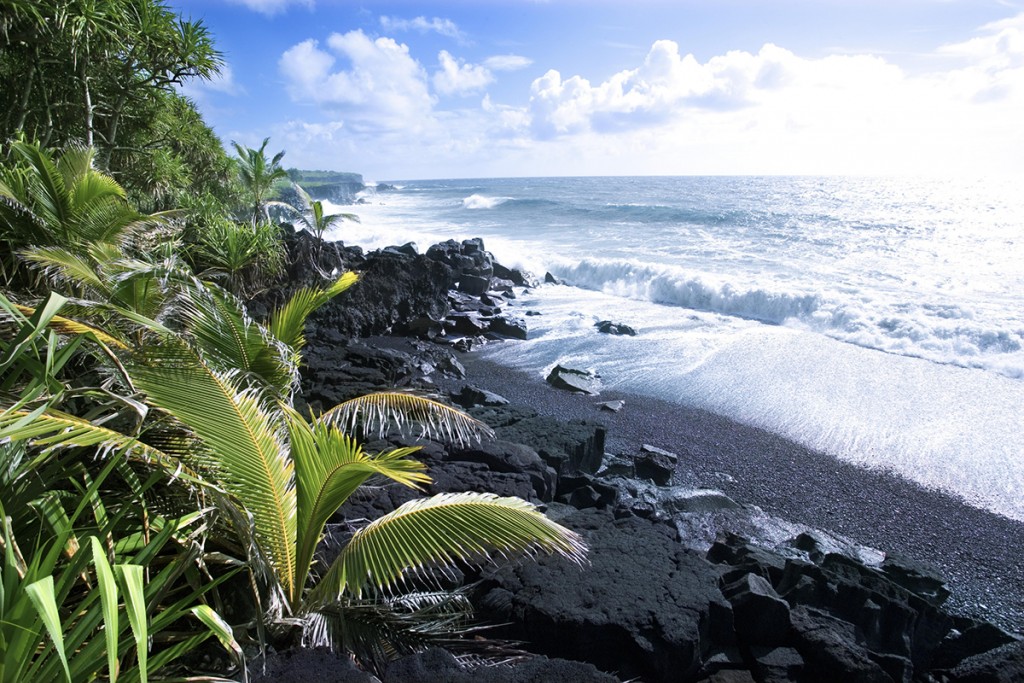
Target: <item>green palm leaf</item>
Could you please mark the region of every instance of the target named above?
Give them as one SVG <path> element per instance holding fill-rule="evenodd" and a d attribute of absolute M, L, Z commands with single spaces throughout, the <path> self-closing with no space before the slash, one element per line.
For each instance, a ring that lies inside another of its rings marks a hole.
<path fill-rule="evenodd" d="M 407 458 L 418 447 L 397 449 L 375 456 L 368 456 L 355 441 L 332 425 L 320 422 L 310 426 L 296 411 L 288 409 L 287 414 L 292 453 L 295 462 L 297 507 L 298 517 L 302 522 L 297 538 L 296 575 L 302 584 L 296 583 L 296 592 L 292 597 L 293 604 L 298 605 L 301 601 L 304 579 L 308 574 L 317 545 L 321 539 L 323 528 L 328 520 L 354 492 L 372 476 L 380 475 L 407 486 L 414 487 L 430 481 L 423 464 Z"/>
<path fill-rule="evenodd" d="M 286 397 L 297 378 L 298 369 L 289 350 L 267 333 L 265 329 L 248 318 L 240 305 L 225 292 L 212 289 L 191 288 L 181 308 L 187 329 L 206 361 L 216 368 L 225 371 L 234 369 L 254 375 Z"/>
<path fill-rule="evenodd" d="M 117 431 L 53 409 L 42 412 L 37 409 L 32 411 L 24 410 L 8 410 L 0 413 L 0 440 L 26 441 L 41 449 L 43 458 L 57 449 L 73 447 L 98 448 L 102 452 L 125 451 L 129 458 L 159 465 L 173 475 L 194 484 L 203 482 L 195 471 L 184 466 L 181 461 L 162 450 Z"/>
<path fill-rule="evenodd" d="M 203 364 L 193 352 L 182 345 L 169 343 L 150 352 L 146 364 L 136 368 L 133 377 L 152 402 L 179 420 L 205 444 L 209 452 L 200 456 L 203 465 L 215 473 L 216 481 L 251 513 L 257 542 L 286 595 L 293 595 L 295 590 L 296 497 L 293 482 L 293 464 L 288 457 L 285 425 L 256 390 L 241 388 L 238 374 L 215 371 Z"/>
<path fill-rule="evenodd" d="M 360 596 L 371 586 L 389 592 L 411 575 L 426 576 L 431 569 L 449 567 L 458 561 L 474 563 L 485 561 L 496 555 L 506 558 L 543 552 L 557 554 L 579 564 L 585 561 L 586 546 L 577 534 L 548 519 L 532 505 L 518 498 L 500 498 L 492 494 L 460 493 L 439 495 L 409 502 L 358 531 L 333 564 L 329 572 L 313 592 L 314 599 L 328 600 L 344 593 Z"/>
<path fill-rule="evenodd" d="M 436 436 L 461 445 L 470 443 L 482 436 L 493 437 L 493 431 L 485 424 L 456 409 L 434 400 L 410 394 L 397 392 L 381 392 L 358 397 L 342 403 L 323 414 L 322 420 L 334 422 L 347 431 L 355 432 L 361 424 L 364 434 L 377 433 L 381 438 L 390 426 L 404 427 L 412 423 L 419 427 L 421 439 Z"/>
<path fill-rule="evenodd" d="M 358 276 L 352 272 L 346 272 L 340 278 L 327 288 L 302 288 L 295 292 L 286 304 L 273 312 L 269 322 L 269 330 L 275 337 L 295 351 L 299 351 L 305 345 L 304 328 L 306 320 L 311 313 L 350 287 L 358 281 Z"/>

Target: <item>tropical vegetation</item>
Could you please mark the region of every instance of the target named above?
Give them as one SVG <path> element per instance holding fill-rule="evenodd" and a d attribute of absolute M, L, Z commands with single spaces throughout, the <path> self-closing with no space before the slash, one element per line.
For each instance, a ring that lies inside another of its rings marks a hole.
<path fill-rule="evenodd" d="M 342 273 L 298 291 L 263 320 L 254 320 L 243 302 L 280 281 L 287 257 L 280 227 L 271 219 L 275 185 L 287 177 L 280 154 L 236 144 L 232 159 L 177 87 L 188 78 L 214 78 L 223 61 L 204 25 L 179 18 L 158 0 L 0 0 L 0 224 L 0 680 L 139 681 L 203 673 L 201 661 L 213 662 L 216 671 L 245 670 L 244 651 L 273 642 L 344 647 L 369 667 L 437 639 L 456 638 L 469 604 L 446 577 L 455 566 L 549 552 L 582 563 L 585 549 L 576 534 L 552 522 L 523 500 L 475 493 L 442 494 L 413 501 L 362 527 L 333 558 L 321 544 L 329 518 L 368 481 L 390 481 L 420 490 L 431 481 L 412 444 L 369 454 L 357 439 L 390 427 L 419 428 L 419 437 L 463 442 L 488 436 L 487 426 L 440 402 L 403 393 L 374 393 L 315 415 L 300 410 L 298 379 L 306 318 L 359 281 L 355 273 Z M 282 207 L 321 244 L 325 231 L 354 214 L 332 214 L 297 185 L 298 207 Z"/>

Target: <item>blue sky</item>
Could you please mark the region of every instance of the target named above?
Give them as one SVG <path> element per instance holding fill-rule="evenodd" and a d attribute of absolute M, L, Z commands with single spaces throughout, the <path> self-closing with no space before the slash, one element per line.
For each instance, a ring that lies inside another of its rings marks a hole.
<path fill-rule="evenodd" d="M 737 174 L 1024 174 L 1024 0 L 452 0 L 445 2 L 322 0 L 170 0 L 172 8 L 208 24 L 228 64 L 214 83 L 190 83 L 185 89 L 223 140 L 256 146 L 269 135 L 272 150 L 286 149 L 286 166 L 357 171 L 375 180 L 499 176 Z"/>

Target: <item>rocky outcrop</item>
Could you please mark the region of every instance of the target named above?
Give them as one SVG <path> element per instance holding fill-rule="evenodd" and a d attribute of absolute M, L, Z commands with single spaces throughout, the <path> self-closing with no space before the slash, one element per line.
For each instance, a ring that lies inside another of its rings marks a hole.
<path fill-rule="evenodd" d="M 780 681 L 1005 681 L 1022 679 L 1024 650 L 1017 638 L 988 623 L 955 616 L 942 609 L 949 592 L 941 578 L 917 563 L 858 546 L 841 538 L 770 516 L 706 486 L 688 471 L 685 443 L 670 451 L 643 444 L 607 453 L 606 426 L 592 421 L 562 422 L 456 380 L 466 375 L 457 354 L 492 334 L 519 276 L 498 268 L 478 240 L 440 244 L 421 256 L 410 244 L 366 255 L 340 250 L 341 261 L 360 264 L 367 292 L 352 312 L 330 311 L 310 325 L 303 389 L 306 402 L 318 409 L 375 389 L 396 387 L 433 392 L 441 380 L 456 385 L 449 399 L 492 427 L 495 440 L 456 449 L 394 432 L 365 446 L 371 451 L 416 443 L 433 479 L 426 493 L 469 490 L 519 496 L 547 506 L 549 514 L 584 536 L 590 548 L 588 567 L 545 558 L 483 573 L 476 601 L 481 615 L 502 626 L 486 635 L 520 640 L 524 649 L 538 656 L 508 669 L 469 669 L 441 650 L 396 661 L 383 680 L 505 680 Z M 386 513 L 421 493 L 393 485 L 358 491 L 332 520 L 322 556 L 327 560 L 358 524 Z M 348 337 L 351 330 L 403 331 L 412 337 Z"/>
<path fill-rule="evenodd" d="M 589 662 L 624 679 L 636 677 L 649 681 L 694 680 L 719 633 L 725 633 L 732 627 L 729 607 L 719 590 L 717 573 L 701 556 L 680 546 L 669 527 L 633 517 L 616 520 L 611 511 L 592 508 L 559 516 L 559 522 L 584 535 L 590 549 L 588 566 L 580 568 L 563 560 L 543 559 L 486 574 L 480 606 L 482 614 L 497 623 L 509 623 L 496 631 L 501 636 L 526 641 L 533 651 Z"/>

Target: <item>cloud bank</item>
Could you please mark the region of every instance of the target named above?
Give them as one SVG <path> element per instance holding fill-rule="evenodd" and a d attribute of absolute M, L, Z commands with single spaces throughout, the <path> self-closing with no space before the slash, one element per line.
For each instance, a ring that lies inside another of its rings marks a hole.
<path fill-rule="evenodd" d="M 592 81 L 587 76 L 537 68 L 528 57 L 510 54 L 490 56 L 475 63 L 442 49 L 431 74 L 404 43 L 385 37 L 372 38 L 360 31 L 331 35 L 323 46 L 311 38 L 284 52 L 279 63 L 291 99 L 317 107 L 336 140 L 344 138 L 348 151 L 417 170 L 425 177 L 503 174 L 650 173 L 905 173 L 964 170 L 973 172 L 1019 170 L 1024 141 L 1017 114 L 1024 109 L 1024 14 L 980 27 L 969 40 L 935 47 L 932 71 L 911 74 L 883 57 L 869 54 L 843 54 L 809 58 L 768 42 L 756 52 L 730 51 L 702 62 L 671 40 L 657 40 L 635 66 Z M 382 20 L 389 28 L 455 34 L 457 27 L 444 19 Z M 529 68 L 537 70 L 527 89 L 496 91 L 505 74 Z M 291 122 L 289 132 L 318 130 Z M 318 148 L 311 131 L 306 144 L 311 153 Z M 410 157 L 432 161 L 410 167 Z"/>

